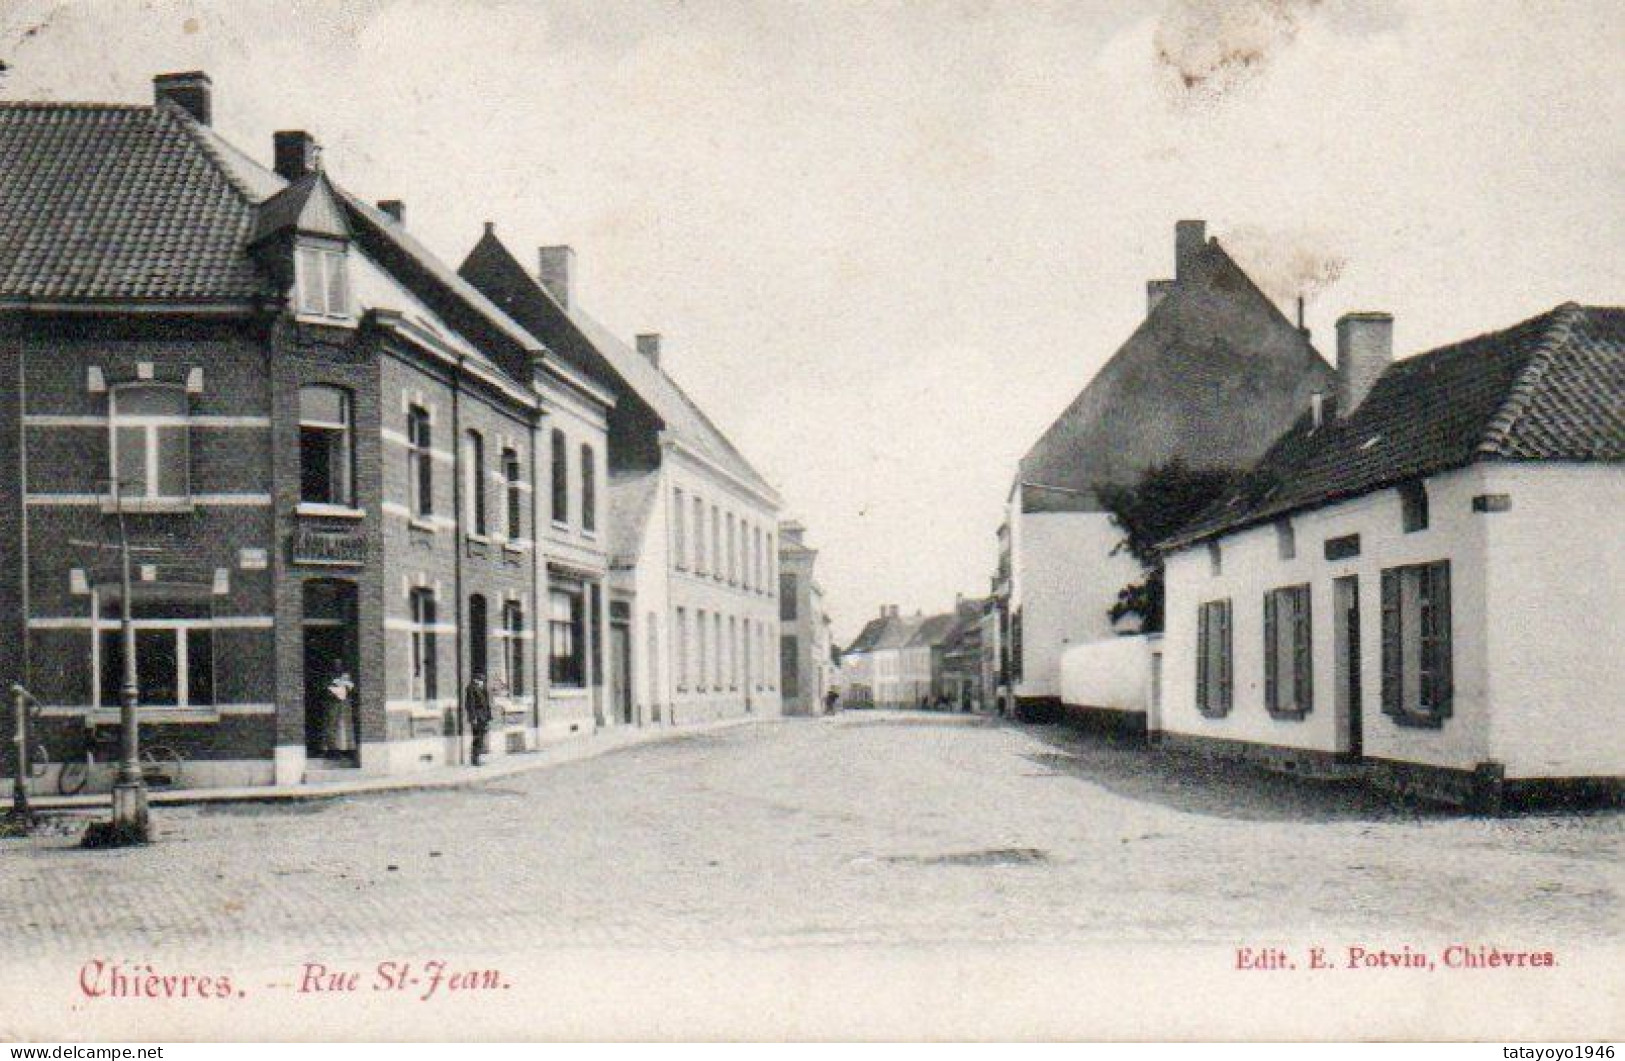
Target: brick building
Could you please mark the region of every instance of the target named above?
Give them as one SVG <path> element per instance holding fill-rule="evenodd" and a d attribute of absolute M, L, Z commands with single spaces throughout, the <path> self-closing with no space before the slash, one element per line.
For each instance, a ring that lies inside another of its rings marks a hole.
<path fill-rule="evenodd" d="M 196 73 L 157 77 L 154 104 L 6 103 L 0 115 L 0 407 L 0 674 L 21 679 L 45 706 L 45 739 L 58 757 L 77 753 L 89 723 L 115 720 L 122 652 L 114 529 L 121 513 L 138 552 L 133 604 L 143 732 L 185 754 L 188 785 L 289 783 L 339 772 L 394 772 L 461 759 L 468 747 L 459 693 L 476 670 L 492 680 L 496 753 L 532 746 L 547 733 L 590 728 L 605 708 L 607 418 L 614 396 L 547 350 L 409 235 L 400 202 L 365 203 L 330 179 L 308 134 L 278 132 L 268 168 L 214 133 L 210 80 Z"/>

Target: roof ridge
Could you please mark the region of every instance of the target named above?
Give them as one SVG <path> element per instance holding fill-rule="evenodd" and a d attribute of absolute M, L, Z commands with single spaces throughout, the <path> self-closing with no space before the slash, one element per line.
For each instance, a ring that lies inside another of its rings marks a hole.
<path fill-rule="evenodd" d="M 221 157 L 216 146 L 201 131 L 202 124 L 183 108 L 169 100 L 151 107 L 156 115 L 177 123 L 193 143 L 200 149 L 211 164 L 224 178 L 229 186 L 246 206 L 257 209 L 260 204 Z"/>
<path fill-rule="evenodd" d="M 1547 312 L 1549 319 L 1539 342 L 1510 388 L 1507 397 L 1488 422 L 1483 436 L 1474 450 L 1475 456 L 1501 456 L 1505 441 L 1528 408 L 1534 395 L 1560 350 L 1567 344 L 1576 323 L 1585 310 L 1577 303 L 1570 300 Z"/>
<path fill-rule="evenodd" d="M 50 110 L 54 109 L 73 110 L 112 110 L 128 112 L 147 111 L 154 109 L 154 105 L 91 101 L 4 100 L 0 100 L 0 109 L 29 110 Z"/>

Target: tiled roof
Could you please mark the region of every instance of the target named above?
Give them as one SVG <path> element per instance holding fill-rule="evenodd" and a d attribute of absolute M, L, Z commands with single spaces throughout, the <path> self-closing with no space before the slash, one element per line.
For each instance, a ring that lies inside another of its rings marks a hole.
<path fill-rule="evenodd" d="M 245 249 L 256 211 L 198 138 L 196 122 L 172 106 L 0 102 L 0 299 L 72 302 L 119 300 L 216 303 L 253 301 L 266 294 L 265 284 Z"/>
<path fill-rule="evenodd" d="M 1307 414 L 1278 440 L 1241 485 L 1164 545 L 1175 548 L 1286 514 L 1482 460 L 1625 461 L 1625 307 L 1585 307 L 1569 303 L 1517 325 L 1395 362 L 1386 370 L 1351 417 L 1340 419 L 1328 408 L 1325 425 L 1314 429 Z"/>
<path fill-rule="evenodd" d="M 885 630 L 887 622 L 886 618 L 881 617 L 869 620 L 846 650 L 844 654 L 859 654 L 873 651 Z"/>
<path fill-rule="evenodd" d="M 958 616 L 954 613 L 944 613 L 931 616 L 922 621 L 909 639 L 908 647 L 930 646 L 934 647 L 942 643 L 954 630 L 958 621 Z"/>
<path fill-rule="evenodd" d="M 1169 285 L 1167 294 L 1023 457 L 1018 471 L 1022 512 L 1093 511 L 1101 507 L 1095 490 L 1104 485 L 1132 486 L 1147 469 L 1177 458 L 1194 467 L 1244 467 L 1254 462 L 1307 403 L 1310 392 L 1326 389 L 1333 372 L 1307 339 L 1248 278 L 1217 240 L 1209 240 L 1194 257 L 1188 275 Z"/>

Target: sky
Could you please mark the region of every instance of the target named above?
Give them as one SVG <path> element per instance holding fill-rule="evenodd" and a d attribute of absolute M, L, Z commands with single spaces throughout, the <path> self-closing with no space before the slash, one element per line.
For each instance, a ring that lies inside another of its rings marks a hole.
<path fill-rule="evenodd" d="M 329 172 L 360 196 L 404 199 L 411 229 L 455 265 L 489 221 L 516 252 L 563 242 L 576 248 L 580 304 L 620 334 L 663 333 L 663 364 L 777 488 L 820 552 L 818 574 L 843 644 L 883 603 L 934 611 L 987 589 L 998 525 L 1017 460 L 1144 317 L 1146 280 L 1171 275 L 1174 221 L 1199 217 L 1284 308 L 1302 293 L 1318 348 L 1330 359 L 1334 319 L 1351 309 L 1393 312 L 1400 356 L 1513 323 L 1565 301 L 1625 303 L 1625 77 L 1625 3 L 1353 0 L 1123 0 L 912 2 L 333 0 L 7 2 L 0 10 L 0 98 L 148 102 L 153 73 L 203 68 L 214 79 L 216 128 L 267 163 L 274 129 L 304 128 L 319 138 Z"/>

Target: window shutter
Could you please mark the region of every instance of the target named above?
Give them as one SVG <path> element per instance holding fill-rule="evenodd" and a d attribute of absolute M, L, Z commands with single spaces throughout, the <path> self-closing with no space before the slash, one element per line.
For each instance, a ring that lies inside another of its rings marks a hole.
<path fill-rule="evenodd" d="M 1213 644 L 1210 617 L 1211 605 L 1203 604 L 1199 608 L 1197 667 L 1197 707 L 1202 714 L 1211 713 L 1213 706 L 1213 699 L 1210 687 L 1210 656 Z"/>
<path fill-rule="evenodd" d="M 1278 592 L 1266 591 L 1264 598 L 1264 651 L 1265 673 L 1265 704 L 1268 711 L 1279 710 L 1279 686 L 1280 682 L 1279 667 Z"/>
<path fill-rule="evenodd" d="M 1381 634 L 1382 650 L 1382 709 L 1385 714 L 1396 716 L 1402 713 L 1402 682 L 1401 667 L 1402 651 L 1401 592 L 1400 575 L 1397 570 L 1384 570 L 1382 574 Z"/>
<path fill-rule="evenodd" d="M 1232 656 L 1231 603 L 1227 600 L 1220 604 L 1218 611 L 1220 619 L 1221 634 L 1220 639 L 1220 714 L 1226 715 L 1230 712 L 1232 704 Z"/>
<path fill-rule="evenodd" d="M 1431 665 L 1435 675 L 1436 702 L 1433 706 L 1436 714 L 1441 718 L 1450 716 L 1453 702 L 1453 687 L 1450 571 L 1448 561 L 1442 561 L 1432 566 L 1433 615 L 1435 627 L 1433 634 L 1434 658 Z"/>
<path fill-rule="evenodd" d="M 1295 627 L 1294 634 L 1295 687 L 1295 699 L 1297 710 L 1304 712 L 1311 711 L 1313 704 L 1311 602 L 1310 589 L 1305 585 L 1296 591 Z"/>

